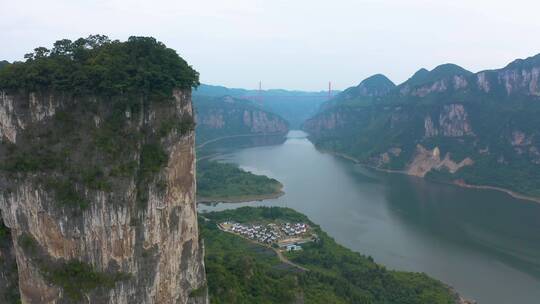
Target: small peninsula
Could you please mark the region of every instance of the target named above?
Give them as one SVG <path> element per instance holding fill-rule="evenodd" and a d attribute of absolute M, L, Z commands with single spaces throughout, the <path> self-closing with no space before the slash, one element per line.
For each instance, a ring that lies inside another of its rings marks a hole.
<path fill-rule="evenodd" d="M 197 203 L 212 203 L 219 202 L 234 203 L 261 200 L 279 197 L 284 194 L 283 190 L 283 185 L 275 179 L 262 175 L 257 175 L 243 170 L 234 164 L 226 163 L 210 160 L 202 160 L 197 162 Z"/>

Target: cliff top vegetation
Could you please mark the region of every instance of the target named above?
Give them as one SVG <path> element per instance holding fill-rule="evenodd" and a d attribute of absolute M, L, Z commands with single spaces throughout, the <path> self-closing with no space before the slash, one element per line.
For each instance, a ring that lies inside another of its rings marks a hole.
<path fill-rule="evenodd" d="M 103 35 L 92 35 L 86 38 L 80 38 L 74 41 L 64 39 L 56 41 L 51 49 L 43 47 L 35 48 L 33 52 L 25 55 L 25 61 L 10 64 L 0 70 L 0 88 L 9 91 L 19 91 L 34 92 L 44 90 L 52 90 L 80 95 L 114 96 L 135 94 L 155 98 L 164 98 L 169 97 L 175 88 L 190 88 L 199 85 L 199 74 L 178 55 L 175 50 L 168 48 L 162 43 L 151 37 L 129 37 L 127 41 L 112 40 Z"/>

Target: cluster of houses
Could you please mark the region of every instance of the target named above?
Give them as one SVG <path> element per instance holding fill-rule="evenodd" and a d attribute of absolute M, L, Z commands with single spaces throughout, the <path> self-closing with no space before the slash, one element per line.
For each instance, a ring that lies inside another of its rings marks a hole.
<path fill-rule="evenodd" d="M 245 225 L 237 223 L 233 223 L 230 229 L 231 232 L 236 233 L 257 241 L 261 243 L 265 243 L 270 244 L 277 241 L 280 236 L 277 231 L 270 226 L 271 224 L 266 226 L 258 225 Z"/>
<path fill-rule="evenodd" d="M 282 223 L 278 224 L 274 223 L 270 223 L 266 225 L 256 224 L 243 224 L 232 222 L 224 222 L 219 225 L 223 229 L 230 232 L 235 233 L 264 244 L 277 244 L 288 251 L 292 251 L 301 250 L 301 246 L 295 245 L 295 242 L 290 240 L 299 239 L 308 232 L 309 226 L 304 223 Z"/>
<path fill-rule="evenodd" d="M 294 223 L 296 224 L 285 223 L 285 224 L 281 226 L 281 230 L 288 236 L 295 236 L 300 235 L 306 233 L 308 226 L 304 223 Z"/>

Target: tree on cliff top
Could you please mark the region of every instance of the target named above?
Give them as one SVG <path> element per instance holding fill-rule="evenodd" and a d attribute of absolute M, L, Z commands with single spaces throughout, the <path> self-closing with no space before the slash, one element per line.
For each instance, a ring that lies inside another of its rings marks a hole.
<path fill-rule="evenodd" d="M 149 97 L 165 97 L 170 96 L 174 88 L 190 88 L 199 85 L 199 74 L 172 49 L 168 48 L 162 43 L 151 37 L 130 37 L 127 41 L 123 42 L 116 40 L 112 41 L 105 35 L 92 35 L 87 38 L 80 38 L 74 41 L 66 39 L 56 41 L 51 50 L 44 47 L 38 47 L 31 53 L 25 55 L 26 62 L 15 62 L 0 70 L 0 88 L 9 91 L 19 91 L 34 92 L 44 90 L 51 90 L 72 93 L 76 95 L 88 95 L 113 96 L 135 94 L 142 94 Z"/>
<path fill-rule="evenodd" d="M 9 62 L 5 60 L 1 60 L 3 61 L 0 61 L 0 70 L 10 64 L 9 63 Z"/>

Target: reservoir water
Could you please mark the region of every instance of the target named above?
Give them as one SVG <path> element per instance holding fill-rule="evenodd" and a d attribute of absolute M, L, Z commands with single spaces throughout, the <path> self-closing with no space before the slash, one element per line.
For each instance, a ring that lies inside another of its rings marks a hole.
<path fill-rule="evenodd" d="M 371 256 L 378 262 L 391 269 L 424 272 L 456 288 L 463 296 L 476 300 L 481 304 L 505 304 L 510 303 L 533 304 L 540 303 L 540 204 L 513 198 L 504 193 L 491 190 L 466 189 L 457 186 L 434 183 L 419 178 L 370 170 L 346 160 L 327 154 L 319 152 L 301 131 L 291 131 L 285 140 L 272 142 L 270 146 L 261 146 L 263 139 L 254 147 L 243 146 L 231 139 L 226 147 L 215 145 L 219 153 L 218 160 L 235 163 L 246 170 L 276 178 L 284 184 L 285 195 L 277 199 L 239 204 L 220 204 L 212 206 L 198 205 L 201 211 L 218 210 L 243 206 L 284 206 L 293 208 L 307 215 L 340 243 L 356 251 Z"/>

